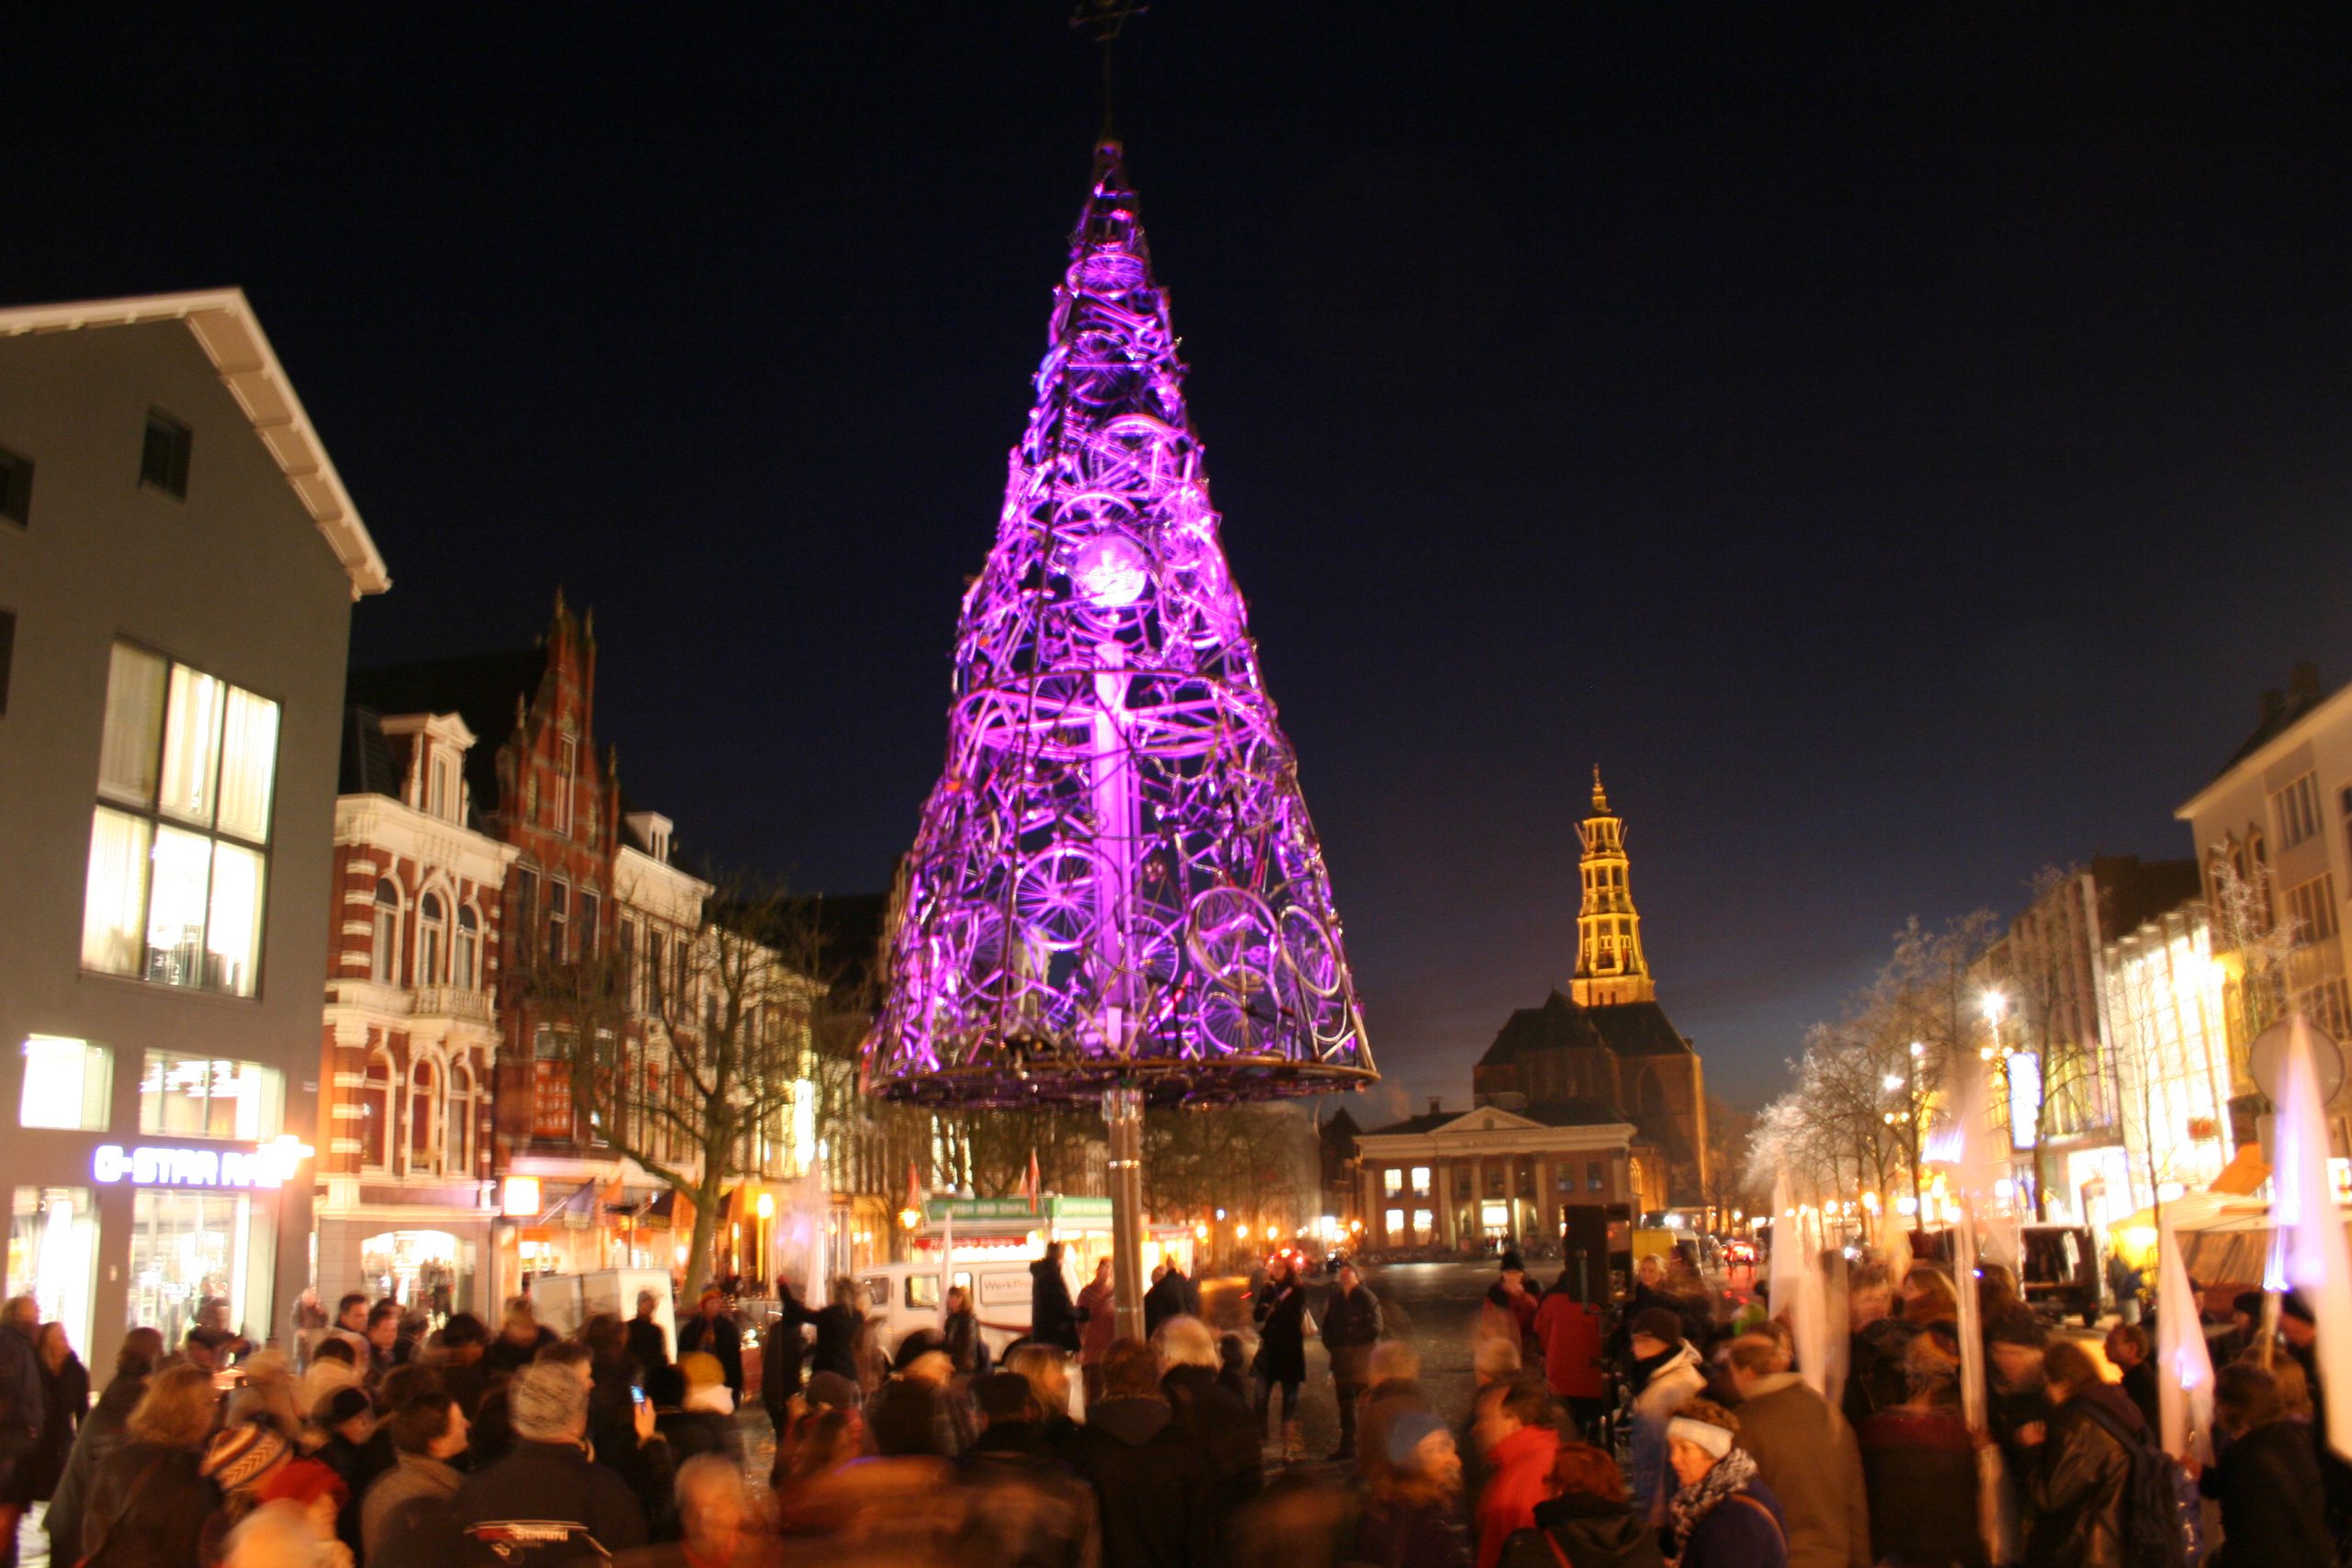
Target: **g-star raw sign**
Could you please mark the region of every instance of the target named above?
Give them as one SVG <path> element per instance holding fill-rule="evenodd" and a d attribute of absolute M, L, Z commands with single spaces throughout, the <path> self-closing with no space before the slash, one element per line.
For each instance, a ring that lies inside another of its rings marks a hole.
<path fill-rule="evenodd" d="M 105 1145 L 95 1150 L 93 1176 L 98 1183 L 112 1184 L 127 1180 L 138 1186 L 180 1186 L 222 1188 L 278 1188 L 283 1180 L 277 1159 L 262 1152 L 152 1146 L 142 1145 L 128 1150 L 119 1145 Z"/>

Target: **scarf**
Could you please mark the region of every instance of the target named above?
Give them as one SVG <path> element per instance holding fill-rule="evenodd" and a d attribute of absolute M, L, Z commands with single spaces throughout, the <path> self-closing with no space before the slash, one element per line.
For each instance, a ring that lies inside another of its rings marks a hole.
<path fill-rule="evenodd" d="M 1668 1506 L 1672 1543 L 1668 1561 L 1679 1562 L 1695 1527 L 1713 1509 L 1756 1476 L 1755 1460 L 1744 1450 L 1735 1447 L 1696 1483 L 1680 1488 L 1669 1500 Z"/>

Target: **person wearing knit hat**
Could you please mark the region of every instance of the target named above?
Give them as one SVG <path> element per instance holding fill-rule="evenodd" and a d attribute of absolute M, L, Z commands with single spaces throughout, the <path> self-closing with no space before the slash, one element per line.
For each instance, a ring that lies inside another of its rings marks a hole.
<path fill-rule="evenodd" d="M 1668 1465 L 1667 1422 L 1683 1403 L 1702 1393 L 1706 1378 L 1696 1350 L 1683 1339 L 1683 1319 L 1669 1308 L 1656 1305 L 1635 1313 L 1631 1323 L 1628 1344 L 1634 1359 L 1634 1431 L 1627 1477 L 1636 1508 L 1655 1508 L 1672 1489 Z"/>
<path fill-rule="evenodd" d="M 1695 1398 L 1683 1403 L 1667 1425 L 1668 1462 L 1680 1485 L 1668 1501 L 1668 1560 L 1716 1568 L 1788 1568 L 1787 1528 L 1779 1502 L 1757 1473 L 1755 1460 L 1735 1443 L 1740 1422 L 1731 1412 L 1710 1401 Z"/>
<path fill-rule="evenodd" d="M 588 1427 L 589 1390 L 569 1368 L 551 1362 L 534 1362 L 514 1374 L 507 1393 L 515 1441 L 511 1450 L 470 1475 L 449 1501 L 450 1517 L 473 1541 L 493 1549 L 503 1562 L 522 1566 L 608 1556 L 645 1543 L 648 1533 L 644 1508 L 630 1486 L 616 1471 L 590 1461 L 583 1441 Z M 651 1406 L 639 1406 L 640 1436 L 650 1434 L 654 1417 Z"/>
<path fill-rule="evenodd" d="M 200 1471 L 226 1495 L 253 1488 L 290 1456 L 291 1448 L 278 1433 L 265 1425 L 246 1424 L 227 1427 L 214 1436 L 201 1461 Z"/>
<path fill-rule="evenodd" d="M 1404 1408 L 1362 1436 L 1367 1440 L 1363 1456 L 1368 1487 L 1351 1560 L 1367 1563 L 1433 1568 L 1469 1568 L 1472 1558 L 1453 1522 L 1462 1491 L 1462 1463 L 1451 1429 L 1427 1408 Z"/>
<path fill-rule="evenodd" d="M 527 1366 L 514 1375 L 508 1391 L 511 1423 L 517 1439 L 533 1442 L 577 1442 L 585 1435 L 590 1391 L 568 1368 L 548 1361 Z"/>

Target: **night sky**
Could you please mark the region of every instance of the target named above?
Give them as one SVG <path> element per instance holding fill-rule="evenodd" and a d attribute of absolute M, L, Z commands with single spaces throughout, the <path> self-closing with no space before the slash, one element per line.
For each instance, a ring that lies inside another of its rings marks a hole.
<path fill-rule="evenodd" d="M 1803 1032 L 1870 973 L 1903 919 L 2015 906 L 2038 866 L 2100 852 L 2189 853 L 2171 810 L 2212 775 L 2299 657 L 2352 678 L 2352 181 L 2346 11 L 2335 7 L 1235 5 L 1158 0 L 1121 48 L 1118 123 L 1184 349 L 1227 545 L 1325 842 L 1391 1111 L 1436 1094 L 1466 1104 L 1469 1066 L 1512 1008 L 1535 1004 L 1572 970 L 1576 823 L 1597 761 L 1623 815 L 1659 997 L 1734 1099 L 1770 1094 Z M 542 630 L 556 584 L 598 614 L 601 726 L 633 801 L 669 812 L 690 847 L 842 892 L 882 887 L 939 765 L 956 599 L 989 546 L 1100 112 L 1090 58 L 1050 0 L 769 7 L 740 17 L 639 7 L 375 7 L 290 24 L 13 17 L 1 300 L 25 302 L 231 285 L 245 287 L 393 570 L 394 591 L 356 613 L 361 665 L 515 645 Z"/>

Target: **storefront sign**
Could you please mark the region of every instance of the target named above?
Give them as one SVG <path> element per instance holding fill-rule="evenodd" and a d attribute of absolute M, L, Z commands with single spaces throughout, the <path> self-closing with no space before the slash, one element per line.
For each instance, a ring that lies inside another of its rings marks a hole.
<path fill-rule="evenodd" d="M 95 1150 L 93 1176 L 98 1183 L 112 1184 L 127 1181 L 138 1186 L 176 1186 L 219 1188 L 277 1188 L 284 1180 L 281 1161 L 270 1154 L 254 1151 L 145 1146 L 126 1149 L 119 1145 L 105 1145 Z"/>

